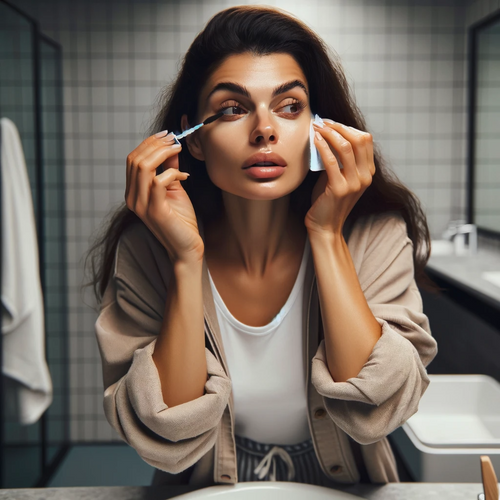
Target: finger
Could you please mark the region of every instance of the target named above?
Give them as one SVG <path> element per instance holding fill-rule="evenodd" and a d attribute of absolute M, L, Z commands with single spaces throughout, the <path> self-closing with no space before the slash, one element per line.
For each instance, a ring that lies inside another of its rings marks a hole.
<path fill-rule="evenodd" d="M 170 142 L 175 142 L 173 138 L 174 135 L 173 132 L 163 131 L 145 138 L 135 151 L 137 154 L 141 154 L 144 150 L 153 145 L 164 142 L 166 140 Z"/>
<path fill-rule="evenodd" d="M 136 165 L 140 162 L 142 158 L 147 156 L 157 147 L 164 144 L 174 144 L 173 134 L 171 133 L 167 135 L 165 130 L 165 135 L 157 136 L 153 135 L 147 138 L 134 150 L 127 156 L 126 183 L 126 189 L 125 196 L 126 200 L 132 187 L 133 190 L 133 180 L 137 177 L 137 172 L 134 172 L 134 165 Z"/>
<path fill-rule="evenodd" d="M 144 211 L 148 206 L 151 184 L 156 175 L 156 168 L 169 157 L 174 155 L 178 160 L 178 154 L 182 148 L 182 146 L 175 144 L 173 145 L 168 145 L 156 149 L 146 158 L 142 160 L 137 169 L 137 175 L 135 180 L 136 190 L 136 199 L 135 203 L 139 210 Z"/>
<path fill-rule="evenodd" d="M 174 168 L 179 169 L 179 159 L 178 155 L 176 155 L 166 159 L 162 164 L 163 166 L 163 171 L 164 171 L 170 168 Z"/>
<path fill-rule="evenodd" d="M 373 152 L 373 138 L 370 133 L 359 130 L 352 127 L 348 127 L 357 134 L 358 134 L 359 140 L 363 147 L 365 152 L 366 158 L 366 162 L 361 164 L 361 170 L 358 163 L 358 170 L 371 178 L 375 172 L 375 168 Z"/>
<path fill-rule="evenodd" d="M 357 167 L 360 177 L 364 183 L 370 183 L 374 172 L 373 148 L 372 143 L 372 137 L 369 133 L 362 131 L 350 126 L 347 126 L 350 132 L 355 135 L 355 139 L 352 142 L 355 152 L 355 156 L 360 159 L 357 162 Z"/>
<path fill-rule="evenodd" d="M 138 168 L 135 180 L 135 183 L 137 187 L 136 199 L 136 203 L 145 208 L 149 202 L 150 189 L 152 180 L 156 177 L 156 171 L 159 165 L 162 165 L 168 158 L 175 160 L 175 162 L 178 166 L 178 153 L 183 148 L 175 143 L 157 148 L 150 152 L 150 155 L 141 161 L 142 168 Z"/>
<path fill-rule="evenodd" d="M 175 144 L 173 132 L 169 134 L 161 137 L 151 136 L 145 139 L 136 150 L 132 153 L 134 162 L 135 161 L 136 165 L 140 160 L 140 158 L 149 155 L 151 150 L 156 148 L 165 144 Z"/>
<path fill-rule="evenodd" d="M 344 179 L 340 171 L 339 165 L 335 156 L 331 150 L 323 136 L 318 132 L 319 136 L 315 133 L 315 137 L 314 141 L 316 146 L 317 147 L 328 174 L 328 178 L 331 178 L 333 183 L 337 184 L 340 182 L 344 182 Z"/>
<path fill-rule="evenodd" d="M 344 169 L 343 169 L 345 177 L 349 184 L 355 184 L 359 182 L 358 172 L 356 166 L 356 159 L 354 155 L 353 147 L 349 141 L 333 128 L 329 126 L 321 128 L 314 124 L 314 128 L 321 134 L 325 141 L 333 147 L 335 151 L 337 151 L 340 156 Z M 328 160 L 331 157 L 327 155 Z M 335 161 L 337 165 L 339 164 Z"/>
<path fill-rule="evenodd" d="M 138 166 L 142 164 L 143 160 L 147 158 L 156 150 L 167 145 L 173 144 L 170 139 L 162 138 L 155 140 L 148 138 L 141 145 L 141 154 L 136 154 L 139 147 L 127 157 L 127 184 L 125 198 L 127 202 L 135 206 L 137 198 L 137 190 L 138 186 L 137 182 L 138 176 Z"/>
<path fill-rule="evenodd" d="M 353 151 L 356 165 L 359 166 L 360 163 L 366 160 L 366 151 L 363 149 L 365 140 L 363 132 L 359 130 L 341 123 L 336 122 L 329 120 L 324 120 L 326 125 L 331 129 L 337 132 L 346 140 L 351 144 Z"/>
<path fill-rule="evenodd" d="M 366 162 L 373 162 L 373 150 L 371 142 L 372 142 L 372 137 L 370 133 L 357 129 L 351 126 L 347 126 L 340 124 L 344 128 L 345 128 L 349 131 L 355 135 L 358 140 L 359 145 L 364 147 L 365 156 Z"/>
<path fill-rule="evenodd" d="M 176 190 L 183 189 L 180 182 L 187 179 L 189 175 L 188 173 L 179 171 L 178 168 L 169 168 L 169 169 L 154 177 L 152 184 L 150 199 L 150 207 L 159 206 L 164 203 L 166 190 Z"/>
<path fill-rule="evenodd" d="M 348 139 L 354 147 L 357 166 L 360 172 L 360 167 L 365 166 L 362 162 L 358 161 L 358 157 L 361 161 L 362 157 L 368 162 L 367 164 L 370 174 L 373 176 L 375 172 L 375 168 L 373 156 L 373 138 L 370 133 L 327 119 L 322 120 L 334 128 Z"/>
<path fill-rule="evenodd" d="M 169 136 L 150 141 L 148 141 L 147 145 L 142 149 L 141 153 L 137 154 L 134 159 L 133 164 L 137 165 L 146 158 L 153 152 L 157 149 L 165 146 L 172 145 L 176 144 L 172 136 L 169 133 Z M 130 175 L 132 179 L 137 179 L 137 171 Z"/>
<path fill-rule="evenodd" d="M 126 170 L 127 187 L 130 187 L 131 173 L 134 161 L 137 160 L 139 155 L 155 141 L 156 137 L 154 135 L 147 138 L 138 145 L 127 157 L 127 172 Z"/>
<path fill-rule="evenodd" d="M 374 160 L 374 151 L 373 138 L 372 134 L 368 133 L 367 134 L 367 152 L 368 160 L 370 167 L 370 172 L 372 176 L 375 174 L 376 168 Z"/>

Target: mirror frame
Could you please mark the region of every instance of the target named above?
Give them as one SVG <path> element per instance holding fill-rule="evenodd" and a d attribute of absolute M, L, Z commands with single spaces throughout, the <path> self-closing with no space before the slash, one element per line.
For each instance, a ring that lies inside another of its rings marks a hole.
<path fill-rule="evenodd" d="M 500 10 L 497 10 L 469 27 L 468 32 L 468 99 L 467 112 L 468 116 L 467 147 L 467 161 L 466 214 L 468 223 L 475 224 L 474 209 L 474 179 L 475 167 L 474 163 L 475 149 L 476 121 L 477 87 L 478 45 L 478 37 L 482 31 L 500 20 Z M 479 226 L 477 226 L 478 235 L 500 240 L 500 231 L 496 231 Z"/>

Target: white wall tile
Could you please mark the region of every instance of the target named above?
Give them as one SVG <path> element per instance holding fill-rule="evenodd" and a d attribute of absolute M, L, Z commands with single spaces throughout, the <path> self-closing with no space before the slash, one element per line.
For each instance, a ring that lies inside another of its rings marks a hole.
<path fill-rule="evenodd" d="M 131 25 L 138 29 L 149 29 L 154 22 L 154 18 L 153 18 L 151 2 L 144 2 L 141 1 L 137 2 L 131 2 L 129 12 L 129 26 Z"/>
<path fill-rule="evenodd" d="M 393 33 L 388 33 L 387 53 L 393 60 L 396 59 L 406 61 L 410 52 L 410 48 L 413 44 L 411 39 L 406 31 L 399 31 L 399 29 Z"/>
<path fill-rule="evenodd" d="M 316 30 L 320 31 L 326 31 L 331 29 L 340 25 L 340 12 L 342 7 L 338 4 L 332 2 L 327 3 L 318 3 L 318 16 L 316 24 Z"/>
<path fill-rule="evenodd" d="M 154 5 L 156 12 L 154 17 L 153 22 L 157 23 L 158 29 L 162 31 L 166 28 L 172 28 L 178 24 L 178 4 L 163 2 L 159 2 Z"/>
<path fill-rule="evenodd" d="M 178 52 L 177 44 L 178 40 L 177 33 L 171 30 L 165 29 L 167 28 L 163 28 L 149 35 L 155 44 L 155 49 L 158 54 L 174 54 Z"/>
<path fill-rule="evenodd" d="M 131 40 L 130 33 L 124 30 L 116 30 L 118 31 L 113 31 L 107 36 L 111 38 L 111 45 L 109 49 L 115 56 L 119 55 L 123 55 L 127 56 L 131 50 Z"/>
<path fill-rule="evenodd" d="M 92 106 L 96 109 L 102 109 L 108 107 L 108 102 L 109 90 L 107 86 L 94 86 L 91 91 L 91 96 Z"/>
<path fill-rule="evenodd" d="M 136 57 L 138 56 L 143 57 L 147 57 L 151 54 L 152 50 L 152 42 L 153 42 L 149 29 L 144 31 L 137 31 L 133 33 L 133 41 L 132 50 Z"/>

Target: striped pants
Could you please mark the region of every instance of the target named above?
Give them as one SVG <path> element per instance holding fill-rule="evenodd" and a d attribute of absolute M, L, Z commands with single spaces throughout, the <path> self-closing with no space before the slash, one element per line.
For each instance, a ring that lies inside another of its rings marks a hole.
<path fill-rule="evenodd" d="M 323 472 L 316 455 L 311 438 L 296 445 L 281 445 L 263 444 L 235 434 L 238 475 L 238 482 L 261 481 L 288 481 L 334 488 L 338 484 L 330 480 Z"/>
<path fill-rule="evenodd" d="M 267 481 L 286 481 L 309 484 L 337 489 L 339 484 L 328 478 L 322 470 L 314 450 L 312 439 L 293 445 L 276 445 L 259 443 L 248 438 L 235 435 L 238 476 L 238 482 Z M 194 465 L 176 475 L 157 469 L 155 471 L 151 486 L 179 484 L 188 484 Z M 362 477 L 361 482 L 370 482 L 363 468 L 360 472 Z"/>

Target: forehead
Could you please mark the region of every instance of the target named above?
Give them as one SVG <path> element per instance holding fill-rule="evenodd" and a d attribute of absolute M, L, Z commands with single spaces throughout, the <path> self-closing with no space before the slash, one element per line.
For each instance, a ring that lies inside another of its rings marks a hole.
<path fill-rule="evenodd" d="M 203 87 L 200 96 L 200 103 L 204 103 L 208 94 L 217 83 L 229 81 L 239 83 L 245 86 L 253 95 L 253 91 L 265 91 L 270 92 L 278 85 L 291 80 L 298 79 L 302 81 L 308 89 L 306 77 L 296 60 L 290 54 L 278 54 L 280 53 L 258 56 L 246 53 L 229 56 L 211 75 Z"/>

